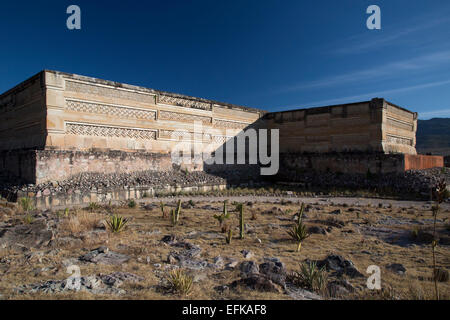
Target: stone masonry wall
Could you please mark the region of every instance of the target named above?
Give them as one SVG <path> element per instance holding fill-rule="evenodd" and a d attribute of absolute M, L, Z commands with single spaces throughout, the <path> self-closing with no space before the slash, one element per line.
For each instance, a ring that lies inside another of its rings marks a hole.
<path fill-rule="evenodd" d="M 170 155 L 154 153 L 113 151 L 106 152 L 102 151 L 71 151 L 49 150 L 40 150 L 36 152 L 36 183 L 43 183 L 51 181 L 61 181 L 83 172 L 93 172 L 105 174 L 112 173 L 129 173 L 147 170 L 162 171 L 167 171 L 172 170 L 172 163 Z"/>
<path fill-rule="evenodd" d="M 288 171 L 292 170 L 324 172 L 328 171 L 333 172 L 348 173 L 365 174 L 369 171 L 373 174 L 386 174 L 403 172 L 405 169 L 404 154 L 393 154 L 389 155 L 381 153 L 355 153 L 329 153 L 325 154 L 315 153 L 306 154 L 292 153 L 285 153 L 280 155 L 280 169 L 281 175 L 284 169 Z"/>
<path fill-rule="evenodd" d="M 19 184 L 24 183 L 28 183 L 32 184 L 36 183 L 36 150 L 14 150 L 12 151 L 0 151 L 0 180 L 13 182 Z"/>
<path fill-rule="evenodd" d="M 161 171 L 170 170 L 172 166 L 171 152 L 183 139 L 189 152 L 214 152 L 244 129 L 252 128 L 279 129 L 280 166 L 324 170 L 364 172 L 368 170 L 387 172 L 405 171 L 405 162 L 401 156 L 388 156 L 392 153 L 415 155 L 415 134 L 417 127 L 417 114 L 378 98 L 363 102 L 316 108 L 270 113 L 260 110 L 83 76 L 45 70 L 8 91 L 0 96 L 0 164 L 4 170 L 31 183 L 63 180 L 81 172 L 118 173 L 150 170 Z M 225 177 L 232 171 L 236 177 L 248 176 L 252 177 L 258 166 L 208 166 L 204 168 L 203 162 L 185 166 L 190 170 L 206 170 Z M 439 165 L 439 161 L 408 158 L 408 168 L 414 168 L 418 166 Z M 201 125 L 204 134 L 194 134 L 195 125 Z"/>
<path fill-rule="evenodd" d="M 415 145 L 415 135 L 417 127 L 417 114 L 394 105 L 382 99 L 375 98 L 370 101 L 324 107 L 269 113 L 264 116 L 268 129 L 280 129 L 280 152 L 316 152 L 320 153 L 335 152 L 372 152 L 393 153 L 416 154 Z"/>
<path fill-rule="evenodd" d="M 47 91 L 47 122 L 48 134 L 45 145 L 46 149 L 73 150 L 88 150 L 92 149 L 117 150 L 131 152 L 138 151 L 168 153 L 182 140 L 191 141 L 195 138 L 199 148 L 217 148 L 229 138 L 258 120 L 265 113 L 260 110 L 220 103 L 208 100 L 190 97 L 103 80 L 51 71 L 45 71 Z M 206 134 L 194 134 L 194 123 L 201 125 Z"/>
<path fill-rule="evenodd" d="M 0 150 L 26 149 L 33 148 L 44 148 L 46 132 L 45 84 L 45 81 L 42 73 L 34 76 L 6 92 L 0 95 Z"/>

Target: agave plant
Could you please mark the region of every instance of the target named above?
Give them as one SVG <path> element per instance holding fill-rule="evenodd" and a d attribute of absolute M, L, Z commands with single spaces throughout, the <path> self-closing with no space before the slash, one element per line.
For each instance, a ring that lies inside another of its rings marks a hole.
<path fill-rule="evenodd" d="M 292 276 L 295 284 L 306 289 L 318 291 L 322 291 L 326 288 L 327 282 L 328 277 L 325 268 L 326 267 L 318 268 L 315 262 L 305 262 L 301 264 L 299 272 L 294 272 Z"/>
<path fill-rule="evenodd" d="M 306 229 L 306 225 L 304 224 L 302 220 L 304 209 L 304 204 L 302 203 L 299 215 L 298 221 L 296 225 L 294 225 L 292 229 L 288 231 L 288 233 L 291 237 L 294 240 L 298 243 L 297 250 L 297 252 L 299 252 L 303 241 L 310 236 L 307 231 Z"/>
<path fill-rule="evenodd" d="M 130 199 L 128 202 L 128 207 L 131 208 L 135 208 L 137 205 L 136 201 L 134 199 Z"/>
<path fill-rule="evenodd" d="M 116 214 L 113 215 L 108 218 L 110 219 L 106 221 L 108 225 L 112 232 L 117 233 L 123 231 L 127 224 L 129 220 L 128 219 Z"/>
<path fill-rule="evenodd" d="M 88 210 L 91 212 L 95 212 L 94 211 L 99 209 L 100 207 L 100 205 L 98 203 L 94 202 L 90 202 L 88 206 Z"/>
<path fill-rule="evenodd" d="M 25 224 L 31 224 L 34 220 L 33 216 L 31 214 L 27 214 L 24 218 L 23 220 Z"/>
<path fill-rule="evenodd" d="M 187 296 L 191 293 L 192 289 L 193 282 L 193 278 L 185 273 L 182 269 L 176 269 L 171 271 L 168 278 L 167 279 L 171 288 L 174 292 L 182 294 L 186 296 Z"/>
<path fill-rule="evenodd" d="M 33 210 L 33 206 L 31 198 L 25 197 L 23 197 L 19 199 L 19 203 L 22 208 L 23 211 L 25 212 L 29 212 L 29 211 Z"/>

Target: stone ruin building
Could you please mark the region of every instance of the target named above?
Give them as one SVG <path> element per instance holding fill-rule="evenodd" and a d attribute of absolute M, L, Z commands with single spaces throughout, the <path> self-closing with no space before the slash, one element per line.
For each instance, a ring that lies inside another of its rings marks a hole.
<path fill-rule="evenodd" d="M 443 166 L 443 157 L 417 155 L 415 147 L 416 142 L 417 114 L 379 98 L 368 101 L 330 106 L 279 112 L 271 112 L 182 95 L 67 73 L 45 70 L 0 95 L 0 171 L 30 184 L 62 181 L 82 172 L 117 173 L 124 172 L 128 173 L 146 170 L 165 171 L 173 169 L 170 151 L 181 139 L 191 136 L 194 122 L 201 123 L 204 128 L 227 129 L 226 134 L 213 134 L 203 135 L 195 141 L 218 149 L 227 141 L 244 129 L 253 127 L 279 130 L 280 172 L 287 168 L 322 171 L 389 173 Z M 187 169 L 191 170 L 206 170 L 206 166 L 197 163 Z M 220 170 L 231 170 L 222 166 Z"/>

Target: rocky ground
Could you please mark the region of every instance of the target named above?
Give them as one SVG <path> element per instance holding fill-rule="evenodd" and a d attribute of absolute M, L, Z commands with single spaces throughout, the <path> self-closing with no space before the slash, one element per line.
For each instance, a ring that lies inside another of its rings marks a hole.
<path fill-rule="evenodd" d="M 233 231 L 231 244 L 226 242 L 226 236 L 215 217 L 223 211 L 222 199 L 200 197 L 183 199 L 179 224 L 173 227 L 169 218 L 162 215 L 159 201 L 164 201 L 166 214 L 176 206 L 175 198 L 145 199 L 133 206 L 133 202 L 115 206 L 98 206 L 93 204 L 87 209 L 33 211 L 25 212 L 14 204 L 4 201 L 0 201 L 0 299 L 302 299 L 432 299 L 434 295 L 432 277 L 432 255 L 431 246 L 433 221 L 430 202 L 356 199 L 352 198 L 301 198 L 237 197 L 229 198 L 230 218 L 223 223 Z M 437 219 L 437 235 L 439 242 L 436 252 L 441 298 L 450 299 L 449 269 L 450 265 L 450 230 L 449 226 L 450 208 L 448 203 L 444 203 Z M 298 220 L 299 200 L 307 203 L 303 219 L 310 236 L 303 242 L 300 252 L 296 252 L 297 245 L 290 238 L 287 232 Z M 311 288 L 299 275 L 302 263 L 323 268 L 324 286 Z M 169 278 L 171 270 L 180 270 L 193 280 L 192 291 L 187 297 L 174 289 Z M 367 268 L 372 265 L 378 266 L 381 271 L 381 290 L 367 289 Z M 114 234 L 106 224 L 113 213 L 129 219 L 125 229 Z M 245 232 L 244 239 L 239 239 L 239 221 L 234 201 L 244 202 Z"/>
<path fill-rule="evenodd" d="M 289 185 L 290 188 L 300 192 L 305 191 L 321 194 L 339 194 L 348 196 L 362 194 L 373 196 L 390 196 L 405 199 L 429 199 L 430 188 L 443 179 L 450 187 L 450 168 L 437 168 L 422 170 L 411 170 L 401 174 L 380 175 L 362 174 L 345 174 L 329 172 L 320 173 L 308 171 L 292 171 L 284 172 L 263 181 L 254 177 L 254 166 L 246 170 L 242 169 L 231 170 L 226 174 L 216 174 L 199 171 L 188 172 L 183 170 L 174 170 L 165 172 L 147 171 L 116 174 L 82 173 L 64 181 L 44 183 L 37 185 L 28 185 L 13 177 L 0 175 L 0 190 L 4 197 L 14 199 L 14 195 L 19 191 L 28 192 L 39 196 L 54 195 L 70 193 L 76 190 L 81 193 L 93 190 L 106 190 L 125 189 L 129 187 L 150 186 L 154 188 L 164 187 L 169 185 L 173 186 L 232 185 L 267 186 L 278 188 L 283 185 Z"/>
<path fill-rule="evenodd" d="M 382 195 L 395 195 L 401 198 L 412 199 L 429 199 L 430 189 L 442 180 L 446 181 L 447 185 L 450 185 L 450 168 L 432 168 L 423 170 L 410 170 L 400 174 L 379 175 L 369 174 L 348 174 L 332 172 L 317 174 L 313 172 L 306 172 L 286 171 L 279 174 L 275 179 L 286 182 L 293 182 L 309 189 L 330 190 L 337 189 L 351 190 L 365 190 Z"/>

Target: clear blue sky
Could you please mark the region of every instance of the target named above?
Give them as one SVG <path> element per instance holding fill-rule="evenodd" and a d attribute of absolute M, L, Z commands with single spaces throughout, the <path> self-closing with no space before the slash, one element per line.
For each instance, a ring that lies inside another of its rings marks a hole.
<path fill-rule="evenodd" d="M 450 116 L 450 0 L 408 1 L 399 0 L 281 1 L 222 1 L 218 0 L 200 1 L 174 0 L 154 1 L 133 0 L 123 1 L 64 1 L 15 1 L 3 0 L 0 5 L 0 31 L 1 39 L 0 62 L 0 92 L 5 91 L 44 68 L 85 75 L 179 93 L 274 111 L 358 101 L 380 97 L 419 113 L 421 119 Z M 66 27 L 66 9 L 72 3 L 81 7 L 81 30 L 70 31 Z M 381 7 L 381 30 L 367 30 L 366 25 L 366 9 L 371 3 Z"/>

